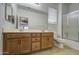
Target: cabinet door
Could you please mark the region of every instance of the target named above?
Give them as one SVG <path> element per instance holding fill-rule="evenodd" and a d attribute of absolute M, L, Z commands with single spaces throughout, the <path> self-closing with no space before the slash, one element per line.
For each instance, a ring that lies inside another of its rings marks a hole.
<path fill-rule="evenodd" d="M 20 48 L 20 44 L 19 46 L 20 42 L 18 39 L 7 39 L 6 44 L 6 53 L 9 54 L 19 54 Z"/>
<path fill-rule="evenodd" d="M 31 52 L 31 38 L 22 38 L 21 41 L 21 53 L 27 53 Z"/>
<path fill-rule="evenodd" d="M 53 38 L 51 37 L 47 37 L 46 42 L 47 48 L 51 48 L 53 45 Z"/>
<path fill-rule="evenodd" d="M 42 46 L 42 50 L 43 49 L 47 48 L 46 43 L 47 37 L 42 37 L 42 44 L 41 42 Z"/>
<path fill-rule="evenodd" d="M 39 51 L 40 49 L 40 42 L 36 42 L 32 43 L 32 51 Z"/>
<path fill-rule="evenodd" d="M 43 49 L 52 47 L 53 43 L 51 42 L 53 42 L 53 38 L 51 37 L 42 37 L 42 47 Z"/>

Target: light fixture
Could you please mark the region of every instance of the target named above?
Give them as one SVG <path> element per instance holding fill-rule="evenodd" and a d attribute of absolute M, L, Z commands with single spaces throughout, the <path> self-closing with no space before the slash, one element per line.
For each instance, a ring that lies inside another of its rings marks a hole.
<path fill-rule="evenodd" d="M 36 7 L 40 6 L 40 3 L 28 3 L 28 5 Z"/>
<path fill-rule="evenodd" d="M 40 3 L 34 3 L 35 5 L 40 6 Z"/>

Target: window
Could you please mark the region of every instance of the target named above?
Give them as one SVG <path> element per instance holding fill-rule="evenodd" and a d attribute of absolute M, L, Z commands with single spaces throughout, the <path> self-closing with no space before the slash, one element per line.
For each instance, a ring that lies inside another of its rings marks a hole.
<path fill-rule="evenodd" d="M 48 23 L 51 24 L 57 24 L 57 10 L 53 8 L 48 8 Z"/>

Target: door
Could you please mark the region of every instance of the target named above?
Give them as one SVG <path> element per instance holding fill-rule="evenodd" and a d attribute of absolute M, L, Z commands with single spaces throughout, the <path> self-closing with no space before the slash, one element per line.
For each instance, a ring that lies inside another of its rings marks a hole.
<path fill-rule="evenodd" d="M 31 52 L 31 38 L 22 38 L 21 41 L 21 53 L 27 53 Z"/>
<path fill-rule="evenodd" d="M 6 49 L 6 53 L 9 54 L 19 54 L 20 52 L 20 40 L 18 39 L 7 39 L 6 44 L 7 44 Z"/>

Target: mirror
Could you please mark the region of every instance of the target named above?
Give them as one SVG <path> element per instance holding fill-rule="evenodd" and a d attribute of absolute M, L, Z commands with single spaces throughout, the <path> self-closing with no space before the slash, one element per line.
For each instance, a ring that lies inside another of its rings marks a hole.
<path fill-rule="evenodd" d="M 6 18 L 5 16 L 6 19 L 5 20 L 13 24 L 15 23 L 14 17 L 13 14 L 13 9 L 10 3 L 6 3 L 5 6 L 5 10 L 6 8 L 5 12 L 6 10 L 5 14 Z"/>
<path fill-rule="evenodd" d="M 22 30 L 27 30 L 28 28 L 28 19 L 29 18 L 25 17 L 18 16 L 18 11 L 17 10 L 18 8 L 16 4 L 11 4 L 13 3 L 9 4 L 11 3 L 6 3 L 5 8 L 5 20 L 11 23 L 11 24 L 15 25 L 16 29 L 18 29 L 24 31 Z"/>
<path fill-rule="evenodd" d="M 28 18 L 26 17 L 19 17 L 18 22 L 18 29 L 20 29 L 20 31 L 28 30 Z"/>

